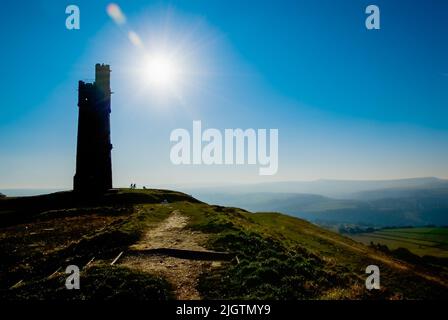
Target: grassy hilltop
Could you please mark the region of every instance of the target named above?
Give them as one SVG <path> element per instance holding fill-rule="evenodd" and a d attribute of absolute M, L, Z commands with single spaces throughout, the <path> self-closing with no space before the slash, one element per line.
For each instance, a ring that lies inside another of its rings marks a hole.
<path fill-rule="evenodd" d="M 32 299 L 60 299 L 64 300 L 93 299 L 226 299 L 431 299 L 448 298 L 448 267 L 439 261 L 420 263 L 414 260 L 401 260 L 397 257 L 318 227 L 303 220 L 276 213 L 253 213 L 240 209 L 209 205 L 182 193 L 164 190 L 140 190 L 118 189 L 96 198 L 82 199 L 72 192 L 63 192 L 40 196 L 15 198 L 0 198 L 0 300 Z M 365 289 L 365 268 L 372 264 L 378 265 L 381 272 L 381 290 L 369 291 Z M 81 290 L 67 290 L 65 286 L 65 267 L 72 264 L 81 268 Z M 123 251 L 115 265 L 110 264 Z"/>

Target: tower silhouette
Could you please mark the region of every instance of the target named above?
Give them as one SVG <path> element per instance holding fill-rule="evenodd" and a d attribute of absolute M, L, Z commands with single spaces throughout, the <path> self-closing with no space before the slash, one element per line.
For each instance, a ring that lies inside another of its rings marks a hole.
<path fill-rule="evenodd" d="M 111 101 L 110 78 L 110 66 L 103 64 L 96 64 L 95 69 L 95 79 L 94 83 L 86 83 L 79 80 L 78 103 L 79 110 L 78 125 L 76 171 L 74 178 L 74 190 L 82 192 L 103 192 L 112 188 L 111 150 L 112 146 L 110 136 L 110 123 Z"/>

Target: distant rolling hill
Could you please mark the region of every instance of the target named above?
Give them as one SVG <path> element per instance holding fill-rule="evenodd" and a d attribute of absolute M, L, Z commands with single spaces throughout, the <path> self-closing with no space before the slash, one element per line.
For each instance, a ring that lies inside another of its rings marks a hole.
<path fill-rule="evenodd" d="M 308 194 L 292 192 L 281 192 L 282 188 L 277 188 L 270 192 L 238 192 L 246 187 L 236 187 L 232 190 L 226 189 L 190 190 L 192 194 L 201 200 L 216 204 L 231 206 L 237 206 L 252 211 L 275 211 L 303 218 L 312 221 L 322 221 L 340 223 L 369 224 L 379 226 L 399 226 L 448 225 L 448 183 L 444 180 L 433 178 L 423 178 L 387 181 L 331 181 L 310 183 L 310 190 L 318 189 L 327 194 L 346 194 L 346 198 L 337 198 L 316 194 Z M 304 186 L 300 184 L 289 183 L 293 191 L 296 185 Z M 375 189 L 381 186 L 388 188 Z"/>
<path fill-rule="evenodd" d="M 422 178 L 414 178 L 391 180 L 337 180 L 321 179 L 313 181 L 292 181 L 264 183 L 246 184 L 236 184 L 224 186 L 188 187 L 177 186 L 173 188 L 195 193 L 208 193 L 210 192 L 223 194 L 232 193 L 258 193 L 262 192 L 277 193 L 289 193 L 314 194 L 341 199 L 348 199 L 356 197 L 360 192 L 388 189 L 419 189 L 448 188 L 448 180 L 431 177 L 426 177 Z"/>

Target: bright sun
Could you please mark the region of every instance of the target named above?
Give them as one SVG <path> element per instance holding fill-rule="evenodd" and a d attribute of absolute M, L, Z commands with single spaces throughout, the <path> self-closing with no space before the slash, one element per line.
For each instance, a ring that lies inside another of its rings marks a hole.
<path fill-rule="evenodd" d="M 175 61 L 168 56 L 160 55 L 153 55 L 151 56 L 147 56 L 145 60 L 144 73 L 145 80 L 149 85 L 157 87 L 161 89 L 173 88 L 179 80 L 180 71 L 179 67 Z"/>

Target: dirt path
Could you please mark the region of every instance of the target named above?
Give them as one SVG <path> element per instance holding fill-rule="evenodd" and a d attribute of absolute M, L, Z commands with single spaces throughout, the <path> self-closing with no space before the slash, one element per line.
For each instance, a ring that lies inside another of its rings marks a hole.
<path fill-rule="evenodd" d="M 177 299 L 188 300 L 201 298 L 197 288 L 198 279 L 200 274 L 206 270 L 220 265 L 219 261 L 207 261 L 184 259 L 163 255 L 140 255 L 125 257 L 120 264 L 142 271 L 160 275 L 167 279 L 173 286 Z M 174 210 L 170 216 L 156 227 L 149 230 L 141 240 L 130 248 L 132 251 L 139 251 L 151 249 L 170 249 L 191 250 L 204 252 L 208 250 L 203 246 L 208 237 L 202 233 L 189 230 L 185 228 L 188 222 L 188 217 L 182 215 L 179 210 Z"/>
<path fill-rule="evenodd" d="M 206 249 L 202 246 L 208 238 L 204 233 L 195 232 L 185 229 L 188 221 L 187 217 L 181 214 L 180 210 L 174 210 L 169 217 L 156 227 L 147 231 L 146 235 L 136 244 L 129 249 L 138 250 L 165 248 L 186 249 L 191 250 L 206 251 Z"/>

